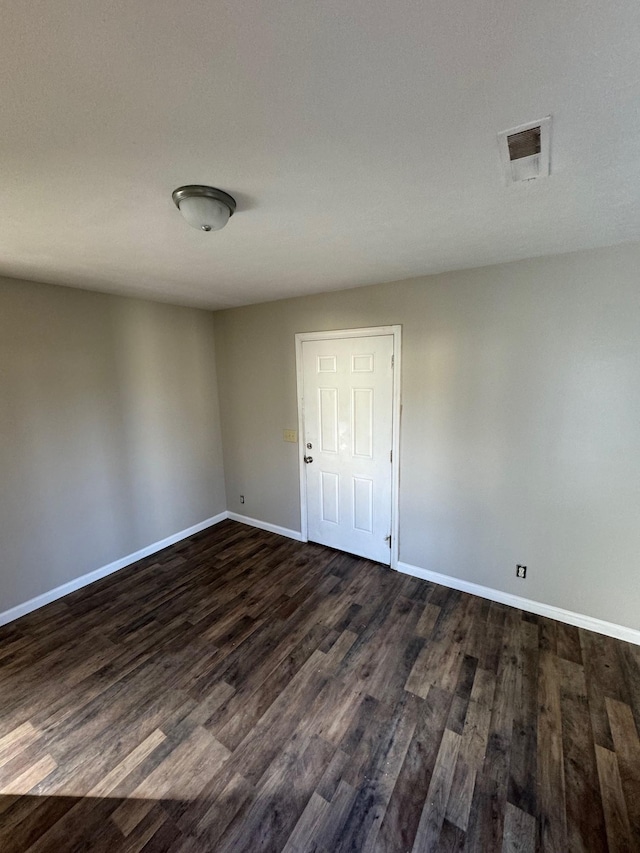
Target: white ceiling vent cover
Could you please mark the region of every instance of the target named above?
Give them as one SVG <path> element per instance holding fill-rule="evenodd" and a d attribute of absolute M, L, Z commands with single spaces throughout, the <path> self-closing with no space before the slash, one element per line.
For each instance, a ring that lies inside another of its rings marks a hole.
<path fill-rule="evenodd" d="M 527 181 L 542 177 L 547 177 L 550 172 L 550 141 L 551 117 L 549 116 L 540 120 L 521 125 L 498 134 L 500 153 L 507 184 L 523 181 Z"/>

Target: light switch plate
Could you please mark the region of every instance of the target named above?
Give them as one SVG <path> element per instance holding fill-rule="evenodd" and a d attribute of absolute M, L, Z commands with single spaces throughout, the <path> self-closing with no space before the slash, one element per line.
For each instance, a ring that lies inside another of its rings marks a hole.
<path fill-rule="evenodd" d="M 284 429 L 283 432 L 283 440 L 286 442 L 290 442 L 297 443 L 297 430 Z"/>

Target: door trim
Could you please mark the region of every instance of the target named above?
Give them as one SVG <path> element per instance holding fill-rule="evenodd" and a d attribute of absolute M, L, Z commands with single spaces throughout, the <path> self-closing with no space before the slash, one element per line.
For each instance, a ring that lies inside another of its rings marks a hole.
<path fill-rule="evenodd" d="M 295 338 L 297 391 L 300 506 L 301 514 L 300 524 L 302 541 L 308 542 L 308 524 L 306 490 L 306 465 L 303 460 L 305 454 L 304 441 L 304 424 L 302 400 L 303 390 L 303 342 L 312 341 L 389 335 L 393 336 L 393 356 L 394 360 L 392 402 L 392 458 L 391 497 L 391 544 L 390 567 L 397 570 L 399 559 L 399 498 L 400 452 L 401 388 L 401 325 L 388 325 L 375 327 L 296 333 Z"/>

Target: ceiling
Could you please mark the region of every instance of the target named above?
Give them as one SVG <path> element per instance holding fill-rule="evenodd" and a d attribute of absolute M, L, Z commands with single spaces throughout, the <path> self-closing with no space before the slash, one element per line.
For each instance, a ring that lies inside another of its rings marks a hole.
<path fill-rule="evenodd" d="M 4 0 L 0 12 L 0 275 L 136 295 L 219 308 L 640 239 L 640 4 L 635 0 L 510 0 L 244 0 Z M 506 187 L 495 134 L 549 114 L 553 116 L 550 178 Z M 238 211 L 223 232 L 205 234 L 187 226 L 172 203 L 171 190 L 187 183 L 208 183 L 230 192 L 238 200 Z"/>

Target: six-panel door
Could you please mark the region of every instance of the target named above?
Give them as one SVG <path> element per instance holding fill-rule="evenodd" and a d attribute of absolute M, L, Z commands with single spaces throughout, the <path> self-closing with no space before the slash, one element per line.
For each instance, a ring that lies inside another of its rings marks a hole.
<path fill-rule="evenodd" d="M 305 465 L 306 480 L 308 535 L 310 540 L 388 564 L 390 560 L 392 450 L 393 352 L 393 335 L 382 335 L 370 337 L 303 341 L 303 412 L 305 457 L 313 459 Z"/>

